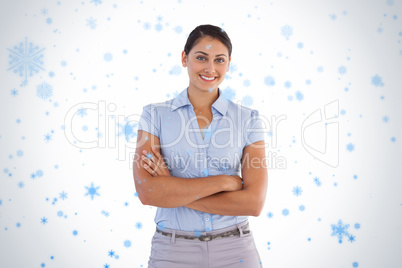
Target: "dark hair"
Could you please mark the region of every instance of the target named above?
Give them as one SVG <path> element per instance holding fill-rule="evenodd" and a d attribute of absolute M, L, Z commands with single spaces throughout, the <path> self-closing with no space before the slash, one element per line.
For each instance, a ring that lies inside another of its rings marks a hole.
<path fill-rule="evenodd" d="M 202 25 L 198 26 L 192 31 L 188 37 L 187 41 L 184 48 L 185 53 L 188 55 L 192 48 L 198 43 L 199 39 L 206 36 L 210 36 L 212 38 L 217 39 L 224 44 L 227 48 L 229 53 L 229 57 L 231 56 L 232 48 L 231 40 L 225 31 L 219 27 L 212 25 L 206 24 L 208 25 Z"/>

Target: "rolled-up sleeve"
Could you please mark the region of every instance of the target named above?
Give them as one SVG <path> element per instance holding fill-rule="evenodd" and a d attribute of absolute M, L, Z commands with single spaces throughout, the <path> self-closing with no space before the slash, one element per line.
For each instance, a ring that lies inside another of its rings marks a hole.
<path fill-rule="evenodd" d="M 143 111 L 139 121 L 138 130 L 142 130 L 160 138 L 160 119 L 158 113 L 158 112 L 155 106 L 151 104 L 150 104 L 143 107 Z"/>
<path fill-rule="evenodd" d="M 265 142 L 265 133 L 267 132 L 266 128 L 263 127 L 263 121 L 260 116 L 258 110 L 252 110 L 251 113 L 250 118 L 246 121 L 245 130 L 245 136 L 244 134 L 245 140 L 245 147 L 249 145 L 258 141 L 264 140 Z"/>

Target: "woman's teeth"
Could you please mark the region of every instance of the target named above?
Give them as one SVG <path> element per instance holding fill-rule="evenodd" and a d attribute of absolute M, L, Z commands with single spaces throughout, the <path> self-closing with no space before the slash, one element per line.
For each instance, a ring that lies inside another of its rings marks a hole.
<path fill-rule="evenodd" d="M 217 77 L 211 77 L 211 78 L 204 76 L 201 75 L 201 79 L 202 78 L 205 80 L 211 81 L 215 79 Z"/>

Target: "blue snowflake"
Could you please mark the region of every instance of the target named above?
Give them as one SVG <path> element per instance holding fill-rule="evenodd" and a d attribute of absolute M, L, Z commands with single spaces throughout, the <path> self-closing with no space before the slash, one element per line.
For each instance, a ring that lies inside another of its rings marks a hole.
<path fill-rule="evenodd" d="M 43 54 L 44 48 L 40 49 L 38 46 L 34 46 L 30 41 L 29 45 L 26 37 L 25 39 L 25 43 L 21 42 L 18 47 L 16 46 L 12 49 L 8 49 L 10 53 L 9 56 L 10 59 L 9 64 L 10 66 L 8 70 L 13 70 L 14 72 L 19 74 L 19 76 L 23 78 L 21 86 L 27 85 L 28 81 L 28 76 L 31 77 L 36 73 L 37 73 L 41 70 L 46 70 L 42 67 L 43 65 Z"/>
<path fill-rule="evenodd" d="M 281 35 L 285 37 L 288 41 L 289 39 L 289 38 L 292 34 L 293 36 L 293 28 L 291 26 L 287 25 L 286 25 L 282 27 L 281 30 Z"/>
<path fill-rule="evenodd" d="M 115 252 L 112 250 L 111 250 L 108 252 L 108 256 L 113 257 L 115 256 Z"/>
<path fill-rule="evenodd" d="M 180 75 L 182 71 L 182 67 L 178 65 L 176 65 L 169 71 L 169 75 L 176 75 L 176 76 Z"/>
<path fill-rule="evenodd" d="M 87 115 L 87 108 L 80 108 L 77 112 L 78 115 L 82 118 Z"/>
<path fill-rule="evenodd" d="M 50 85 L 45 82 L 43 82 L 43 83 L 37 86 L 37 96 L 45 100 L 52 96 L 52 90 L 53 90 L 51 85 Z"/>
<path fill-rule="evenodd" d="M 41 219 L 41 223 L 43 224 L 46 224 L 48 219 L 44 217 Z"/>
<path fill-rule="evenodd" d="M 349 224 L 344 225 L 340 219 L 338 222 L 338 224 L 331 224 L 331 227 L 332 231 L 331 236 L 337 236 L 338 238 L 338 242 L 342 244 L 342 240 L 344 237 L 348 237 L 350 242 L 354 241 L 355 237 L 349 234 L 347 230 L 349 228 Z"/>
<path fill-rule="evenodd" d="M 282 210 L 282 214 L 285 216 L 289 215 L 289 210 L 285 208 L 285 209 Z"/>
<path fill-rule="evenodd" d="M 354 145 L 351 143 L 350 143 L 346 145 L 346 150 L 350 152 L 354 151 Z"/>
<path fill-rule="evenodd" d="M 103 209 L 101 213 L 104 214 L 105 217 L 109 217 L 110 216 L 109 212 L 108 212 L 104 210 Z"/>
<path fill-rule="evenodd" d="M 107 63 L 108 62 L 112 61 L 113 57 L 113 55 L 109 52 L 108 52 L 104 54 L 104 59 Z"/>
<path fill-rule="evenodd" d="M 52 134 L 51 136 L 48 132 L 45 136 L 44 134 L 44 139 L 47 143 L 48 142 L 51 140 L 52 136 Z"/>
<path fill-rule="evenodd" d="M 60 192 L 60 197 L 59 198 L 63 200 L 65 200 L 67 197 L 67 193 L 64 192 L 64 190 L 61 194 Z"/>
<path fill-rule="evenodd" d="M 229 67 L 229 72 L 232 73 L 237 71 L 237 66 L 231 63 Z"/>
<path fill-rule="evenodd" d="M 96 7 L 98 4 L 102 4 L 102 1 L 100 0 L 91 0 L 90 2 L 95 4 Z"/>
<path fill-rule="evenodd" d="M 131 241 L 130 240 L 126 240 L 125 242 L 124 240 L 124 246 L 127 248 L 131 247 Z"/>
<path fill-rule="evenodd" d="M 43 175 L 43 171 L 41 170 L 37 170 L 35 174 L 37 177 L 42 177 Z"/>
<path fill-rule="evenodd" d="M 119 130 L 117 136 L 121 136 L 124 132 L 124 135 L 126 139 L 127 142 L 131 141 L 137 137 L 137 130 L 138 124 L 136 123 L 130 123 L 130 122 L 126 120 L 126 122 L 124 126 L 122 124 L 118 124 Z"/>
<path fill-rule="evenodd" d="M 382 81 L 382 77 L 378 76 L 380 75 L 376 75 L 371 78 L 371 82 L 374 86 L 379 87 L 380 87 L 384 86 L 384 83 Z"/>
<path fill-rule="evenodd" d="M 48 14 L 48 10 L 45 8 L 44 7 L 41 11 L 41 14 L 45 16 L 46 15 Z"/>
<path fill-rule="evenodd" d="M 181 26 L 176 26 L 174 29 L 174 31 L 178 34 L 182 33 L 183 30 Z"/>
<path fill-rule="evenodd" d="M 382 120 L 384 123 L 388 123 L 389 121 L 389 117 L 388 116 L 384 116 L 383 115 Z"/>
<path fill-rule="evenodd" d="M 339 74 L 343 75 L 344 74 L 348 71 L 347 70 L 345 66 L 340 66 L 338 69 Z"/>
<path fill-rule="evenodd" d="M 297 186 L 295 186 L 292 191 L 295 196 L 299 196 L 301 195 L 303 191 L 301 187 Z"/>
<path fill-rule="evenodd" d="M 18 95 L 18 90 L 14 89 L 12 90 L 11 91 L 11 95 L 14 97 Z"/>
<path fill-rule="evenodd" d="M 97 25 L 96 23 L 96 19 L 95 19 L 91 17 L 88 19 L 87 20 L 87 24 L 85 24 L 93 30 L 96 29 Z"/>
<path fill-rule="evenodd" d="M 314 181 L 317 186 L 321 186 L 321 182 L 317 176 L 316 178 L 315 176 Z"/>
<path fill-rule="evenodd" d="M 227 99 L 230 100 L 234 100 L 235 96 L 235 92 L 232 88 L 228 87 L 227 87 L 222 91 L 222 95 Z"/>
<path fill-rule="evenodd" d="M 145 30 L 149 30 L 151 27 L 150 23 L 149 22 L 145 22 L 143 25 L 143 26 Z"/>
<path fill-rule="evenodd" d="M 251 106 L 252 104 L 253 106 L 253 98 L 251 96 L 247 95 L 243 97 L 242 100 L 242 104 L 247 107 Z"/>
<path fill-rule="evenodd" d="M 298 101 L 302 101 L 304 98 L 304 96 L 302 92 L 300 91 L 296 91 L 295 94 L 295 96 Z"/>
<path fill-rule="evenodd" d="M 274 86 L 275 84 L 275 80 L 272 76 L 269 76 L 265 77 L 264 81 L 267 86 Z"/>
<path fill-rule="evenodd" d="M 136 229 L 142 229 L 143 225 L 141 222 L 137 222 L 135 225 Z"/>
<path fill-rule="evenodd" d="M 100 195 L 97 191 L 100 187 L 101 186 L 96 187 L 95 188 L 93 183 L 92 182 L 90 187 L 85 186 L 85 187 L 88 191 L 85 195 L 85 196 L 90 195 L 91 195 L 91 196 L 92 201 L 95 195 L 100 196 Z"/>
<path fill-rule="evenodd" d="M 21 180 L 18 184 L 18 185 L 19 188 L 23 188 L 24 186 L 24 184 Z"/>
<path fill-rule="evenodd" d="M 162 22 L 163 21 L 163 17 L 159 15 L 157 18 L 158 23 L 159 22 Z"/>
<path fill-rule="evenodd" d="M 163 27 L 161 23 L 157 23 L 155 26 L 155 30 L 158 32 L 162 31 Z"/>

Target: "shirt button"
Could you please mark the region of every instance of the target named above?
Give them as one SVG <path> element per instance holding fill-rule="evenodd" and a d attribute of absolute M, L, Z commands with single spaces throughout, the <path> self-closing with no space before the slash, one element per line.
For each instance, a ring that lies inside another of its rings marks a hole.
<path fill-rule="evenodd" d="M 207 218 L 204 220 L 209 221 L 209 218 Z"/>

